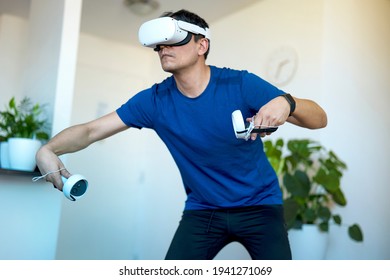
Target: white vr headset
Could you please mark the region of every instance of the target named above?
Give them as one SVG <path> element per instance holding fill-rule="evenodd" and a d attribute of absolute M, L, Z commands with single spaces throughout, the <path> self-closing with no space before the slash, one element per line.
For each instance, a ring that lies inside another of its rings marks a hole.
<path fill-rule="evenodd" d="M 177 20 L 173 18 L 169 17 L 162 17 L 152 20 L 148 21 L 142 24 L 139 30 L 139 40 L 141 44 L 147 47 L 153 48 L 158 51 L 160 45 L 179 46 L 187 44 L 191 39 L 193 34 L 200 34 L 204 36 L 208 39 L 210 39 L 210 33 L 208 28 L 202 28 L 194 24 L 189 23 L 184 21 Z"/>

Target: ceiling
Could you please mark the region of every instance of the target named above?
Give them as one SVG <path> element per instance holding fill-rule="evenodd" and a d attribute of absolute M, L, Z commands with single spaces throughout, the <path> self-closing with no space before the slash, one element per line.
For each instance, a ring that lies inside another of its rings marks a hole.
<path fill-rule="evenodd" d="M 138 43 L 138 27 L 145 21 L 159 16 L 166 11 L 175 11 L 183 8 L 189 10 L 198 14 L 206 20 L 210 25 L 215 21 L 225 16 L 247 7 L 262 0 L 157 0 L 160 4 L 157 11 L 147 16 L 140 16 L 135 14 L 124 4 L 124 0 L 83 0 L 81 24 L 81 31 L 87 33 L 126 43 Z M 0 0 L 0 14 L 6 13 L 28 18 L 29 8 L 31 0 Z"/>

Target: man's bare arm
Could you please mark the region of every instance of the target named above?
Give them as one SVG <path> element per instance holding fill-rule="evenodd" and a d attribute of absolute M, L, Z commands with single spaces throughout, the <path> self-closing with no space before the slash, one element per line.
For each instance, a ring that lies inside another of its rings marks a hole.
<path fill-rule="evenodd" d="M 84 149 L 94 142 L 107 138 L 128 128 L 119 117 L 116 112 L 113 112 L 97 119 L 86 123 L 75 125 L 65 129 L 52 138 L 49 142 L 40 148 L 36 155 L 37 166 L 42 174 L 62 169 L 60 173 L 52 173 L 46 177 L 46 181 L 52 182 L 55 186 L 61 190 L 63 185 L 60 175 L 68 178 L 71 174 L 65 169 L 64 165 L 58 157 L 59 156 L 64 154 L 76 152 Z"/>

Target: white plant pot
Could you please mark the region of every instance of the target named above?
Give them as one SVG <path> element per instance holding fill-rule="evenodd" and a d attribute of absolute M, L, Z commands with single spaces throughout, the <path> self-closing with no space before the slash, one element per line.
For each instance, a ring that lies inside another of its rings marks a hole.
<path fill-rule="evenodd" d="M 0 142 L 0 164 L 1 168 L 5 169 L 9 169 L 10 168 L 9 157 L 9 146 L 8 142 Z"/>
<path fill-rule="evenodd" d="M 328 233 L 320 231 L 317 225 L 303 225 L 302 229 L 290 229 L 288 232 L 292 255 L 293 260 L 321 260 L 325 259 L 327 250 L 328 242 Z"/>
<path fill-rule="evenodd" d="M 33 171 L 36 167 L 35 155 L 42 144 L 39 140 L 34 139 L 20 138 L 8 138 L 9 148 L 9 157 L 10 169 L 25 171 Z"/>

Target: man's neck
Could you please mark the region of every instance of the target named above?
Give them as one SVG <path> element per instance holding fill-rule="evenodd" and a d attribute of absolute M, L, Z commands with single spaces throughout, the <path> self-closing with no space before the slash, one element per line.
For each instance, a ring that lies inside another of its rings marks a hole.
<path fill-rule="evenodd" d="M 180 71 L 180 73 L 175 73 L 174 76 L 177 86 L 180 92 L 184 95 L 190 98 L 195 98 L 201 95 L 206 88 L 209 82 L 210 78 L 210 67 L 204 64 L 198 67 L 192 67 L 191 69 Z"/>

